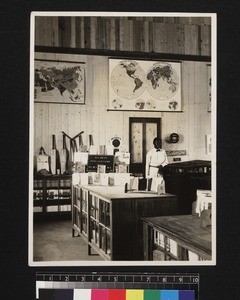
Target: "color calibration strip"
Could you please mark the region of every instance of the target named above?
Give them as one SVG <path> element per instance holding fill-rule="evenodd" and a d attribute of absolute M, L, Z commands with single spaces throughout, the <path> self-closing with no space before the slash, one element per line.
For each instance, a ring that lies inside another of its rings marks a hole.
<path fill-rule="evenodd" d="M 195 291 L 191 290 L 134 290 L 128 289 L 130 290 L 98 289 L 55 289 L 39 289 L 39 300 L 195 300 Z"/>
<path fill-rule="evenodd" d="M 110 273 L 94 273 L 83 274 L 81 273 L 63 274 L 43 274 L 37 273 L 36 288 L 36 299 L 39 300 L 198 300 L 199 286 L 199 274 L 166 274 L 146 273 L 142 274 L 138 273 L 131 274 L 121 273 L 116 274 Z"/>

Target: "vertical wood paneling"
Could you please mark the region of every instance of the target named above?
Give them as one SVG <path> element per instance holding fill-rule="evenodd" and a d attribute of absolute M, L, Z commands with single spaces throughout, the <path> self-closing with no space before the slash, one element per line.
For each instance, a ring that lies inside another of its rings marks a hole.
<path fill-rule="evenodd" d="M 166 53 L 168 52 L 167 43 L 167 25 L 164 23 L 160 23 L 161 41 L 160 39 L 161 53 Z"/>
<path fill-rule="evenodd" d="M 206 64 L 202 63 L 195 63 L 195 88 L 197 92 L 195 96 L 195 116 L 196 116 L 195 120 L 196 135 L 199 137 L 196 141 L 196 148 L 195 152 L 197 156 L 202 158 L 202 159 L 206 158 L 205 139 L 205 135 L 210 133 L 211 124 L 210 123 L 210 114 L 206 113 L 207 109 L 207 102 L 203 100 L 207 98 L 207 68 Z"/>
<path fill-rule="evenodd" d="M 56 119 L 56 112 L 57 108 L 53 104 L 49 104 L 49 119 L 48 117 L 49 123 L 49 127 L 48 125 L 49 131 L 45 138 L 49 141 L 50 147 L 51 150 L 52 146 L 52 142 L 51 138 L 54 133 L 56 136 L 57 130 L 57 123 L 60 123 L 61 121 L 61 119 L 59 120 Z"/>
<path fill-rule="evenodd" d="M 133 24 L 133 51 L 137 51 L 138 52 L 142 51 L 142 44 L 143 28 L 143 22 L 141 21 L 135 21 Z"/>
<path fill-rule="evenodd" d="M 120 20 L 119 18 L 115 18 L 115 50 L 120 50 Z"/>
<path fill-rule="evenodd" d="M 148 21 L 144 21 L 143 36 L 143 50 L 144 52 L 148 52 L 150 51 L 149 42 L 149 23 Z"/>
<path fill-rule="evenodd" d="M 60 46 L 65 47 L 70 47 L 71 43 L 71 17 L 59 17 L 60 34 L 61 38 L 60 42 Z"/>
<path fill-rule="evenodd" d="M 62 107 L 62 113 L 61 117 L 62 121 L 61 132 L 58 134 L 61 134 L 61 149 L 62 147 L 62 142 L 63 138 L 62 131 L 65 131 L 63 132 L 68 133 L 69 123 L 69 105 L 65 104 L 61 105 Z"/>
<path fill-rule="evenodd" d="M 111 33 L 110 35 L 111 29 L 111 19 L 107 18 L 105 18 L 105 41 L 102 42 L 106 45 L 103 45 L 103 48 L 107 49 L 111 49 Z"/>
<path fill-rule="evenodd" d="M 178 116 L 180 127 L 181 125 L 181 131 L 179 131 L 180 136 L 179 149 L 187 150 L 187 154 L 181 159 L 185 161 L 190 159 L 189 152 L 189 127 L 191 127 L 191 124 L 190 126 L 188 125 L 189 121 L 189 108 L 191 104 L 190 101 L 189 96 L 189 78 L 193 76 L 190 68 L 192 64 L 192 62 L 185 62 L 181 64 L 182 74 L 182 107 L 183 113 Z"/>
<path fill-rule="evenodd" d="M 185 54 L 194 55 L 198 55 L 199 53 L 199 41 L 198 26 L 192 25 L 185 25 Z"/>
<path fill-rule="evenodd" d="M 175 34 L 174 33 L 173 44 L 173 53 L 182 54 L 186 53 L 185 52 L 185 42 L 184 29 L 184 25 L 182 24 L 173 24 L 173 31 Z"/>
<path fill-rule="evenodd" d="M 124 50 L 124 41 L 129 39 L 129 36 L 125 36 L 124 33 L 125 35 L 124 29 L 125 31 L 124 20 L 125 19 L 120 18 L 119 23 L 119 50 L 122 51 Z M 125 44 L 127 44 L 126 42 Z"/>
<path fill-rule="evenodd" d="M 166 44 L 166 49 L 167 53 L 173 53 L 173 37 L 174 39 L 173 30 L 173 25 L 171 23 L 167 23 L 166 25 L 165 23 L 166 29 L 166 38 L 165 36 Z"/>
<path fill-rule="evenodd" d="M 82 29 L 81 24 L 81 19 L 80 17 L 76 17 L 75 20 L 75 34 L 76 46 L 77 48 L 81 48 L 81 27 Z"/>
<path fill-rule="evenodd" d="M 34 107 L 34 151 L 35 149 L 34 153 L 36 154 L 38 153 L 41 146 L 45 147 L 44 146 L 42 142 L 42 138 L 44 137 L 42 131 L 42 124 L 43 120 L 42 113 L 42 105 L 40 104 L 35 104 Z"/>
<path fill-rule="evenodd" d="M 42 145 L 43 145 L 45 150 L 49 153 L 50 153 L 50 140 L 50 134 L 55 134 L 55 132 L 48 131 L 50 130 L 49 113 L 49 105 L 45 104 L 42 107 L 42 125 L 41 123 L 42 131 Z"/>
<path fill-rule="evenodd" d="M 161 27 L 160 23 L 158 23 L 154 22 L 153 25 L 153 38 L 154 36 L 152 43 L 153 41 L 153 52 L 158 53 L 162 52 L 161 51 Z"/>
<path fill-rule="evenodd" d="M 174 17 L 165 17 L 163 18 L 164 20 L 163 19 L 164 23 L 171 23 L 169 24 L 174 23 Z"/>
<path fill-rule="evenodd" d="M 75 33 L 76 47 L 79 48 L 85 48 L 84 27 L 84 17 L 76 17 L 75 20 Z"/>
<path fill-rule="evenodd" d="M 110 21 L 110 50 L 115 50 L 116 48 L 116 40 L 115 33 L 116 35 L 115 28 L 115 19 L 111 18 Z"/>
<path fill-rule="evenodd" d="M 70 47 L 75 48 L 76 46 L 76 19 L 75 17 L 71 17 L 70 24 L 71 28 L 70 35 Z"/>
<path fill-rule="evenodd" d="M 195 151 L 195 139 L 197 138 L 195 134 L 195 128 L 194 124 L 195 116 L 195 111 L 194 107 L 195 103 L 195 76 L 194 77 L 195 71 L 195 67 L 194 63 L 189 63 L 189 70 L 188 85 L 188 89 L 189 101 L 187 113 L 188 113 L 188 138 L 187 136 L 188 142 L 188 146 L 189 160 L 194 159 Z"/>
<path fill-rule="evenodd" d="M 45 38 L 43 34 L 43 25 L 44 19 L 42 17 L 36 16 L 35 19 L 35 45 L 44 45 L 44 38 Z"/>
<path fill-rule="evenodd" d="M 91 48 L 98 49 L 103 49 L 102 41 L 103 35 L 104 37 L 104 32 L 102 32 L 106 29 L 104 28 L 103 27 L 103 19 L 101 16 L 100 18 L 96 18 L 96 20 L 94 24 L 95 28 L 94 30 L 95 38 L 95 47 L 91 46 Z"/>
<path fill-rule="evenodd" d="M 204 23 L 204 19 L 206 18 L 202 17 L 190 17 L 189 20 L 189 24 L 198 25 L 203 25 Z"/>
<path fill-rule="evenodd" d="M 69 17 L 36 17 L 35 25 L 36 39 L 36 45 L 49 46 L 75 47 L 89 49 L 107 49 L 125 51 L 135 51 L 163 53 L 187 54 L 200 55 L 210 55 L 211 49 L 210 50 L 211 43 L 210 28 L 211 18 L 197 17 L 167 17 L 163 18 L 137 17 Z M 198 32 L 198 28 L 201 35 L 201 37 Z"/>
<path fill-rule="evenodd" d="M 201 43 L 200 47 L 201 51 L 201 55 L 211 55 L 211 28 L 212 27 L 204 25 L 206 26 L 201 26 Z"/>
<path fill-rule="evenodd" d="M 131 20 L 123 19 L 121 19 L 120 22 L 120 50 L 129 51 L 131 50 L 133 41 L 132 39 L 134 35 L 133 31 L 132 31 L 133 29 Z"/>
<path fill-rule="evenodd" d="M 36 28 L 35 26 L 36 35 L 36 41 L 37 45 L 50 46 L 58 46 L 58 26 L 59 28 L 58 22 L 58 18 L 54 17 L 48 18 L 50 17 L 37 17 L 35 18 L 36 22 Z"/>
<path fill-rule="evenodd" d="M 149 21 L 149 41 L 148 39 L 149 45 L 149 52 L 153 52 L 153 41 L 155 37 L 153 35 L 154 30 L 153 29 L 154 25 L 153 27 L 153 21 Z"/>
<path fill-rule="evenodd" d="M 88 49 L 91 48 L 91 30 L 90 28 L 91 24 L 90 19 L 92 18 L 88 17 L 84 17 L 84 48 Z"/>
<path fill-rule="evenodd" d="M 58 117 L 58 120 L 56 122 L 56 128 L 54 133 L 56 137 L 56 146 L 58 150 L 60 150 L 62 145 L 62 135 L 61 133 L 63 129 L 62 128 L 63 121 L 62 116 L 62 112 L 63 106 L 61 105 L 56 105 L 56 106 L 53 104 L 55 112 L 55 113 Z"/>
<path fill-rule="evenodd" d="M 98 23 L 98 19 L 95 17 L 91 17 L 90 20 L 90 48 L 95 49 L 96 49 L 97 45 L 99 48 L 99 39 L 98 41 L 99 36 L 97 36 Z"/>
<path fill-rule="evenodd" d="M 50 19 L 46 17 L 44 17 L 43 27 L 43 31 L 42 33 L 44 37 L 44 38 L 43 42 L 45 46 L 50 46 L 51 44 L 51 37 L 50 32 L 49 28 L 50 30 L 50 25 L 51 19 Z"/>
<path fill-rule="evenodd" d="M 101 49 L 107 49 L 109 49 L 109 47 L 107 48 L 107 44 L 106 46 L 105 41 L 106 41 L 108 36 L 107 37 L 106 23 L 106 19 L 104 18 L 99 19 L 101 20 L 100 26 L 101 30 L 100 39 L 100 45 Z"/>

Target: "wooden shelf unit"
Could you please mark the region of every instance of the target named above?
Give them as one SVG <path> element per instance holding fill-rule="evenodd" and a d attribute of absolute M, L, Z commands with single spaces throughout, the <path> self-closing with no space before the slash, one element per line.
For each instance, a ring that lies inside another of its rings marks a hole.
<path fill-rule="evenodd" d="M 81 186 L 75 185 L 73 189 L 72 205 L 73 209 L 72 216 L 72 236 L 80 235 L 88 244 L 88 254 L 91 255 L 91 249 L 93 249 L 105 260 L 117 260 L 121 261 L 132 260 L 139 261 L 143 260 L 143 241 L 142 218 L 145 217 L 163 215 L 173 215 L 177 214 L 177 197 L 171 194 L 161 195 L 150 193 L 124 193 L 122 187 L 120 192 L 119 187 Z"/>
<path fill-rule="evenodd" d="M 196 193 L 197 189 L 211 190 L 211 161 L 199 160 L 193 160 L 189 161 L 177 163 L 173 163 L 169 164 L 164 167 L 164 175 L 166 192 L 174 194 L 178 196 L 178 208 L 179 214 L 184 215 L 191 214 L 192 208 L 192 204 L 196 199 Z"/>
<path fill-rule="evenodd" d="M 58 176 L 52 175 L 54 176 L 38 179 L 34 179 L 33 200 L 33 209 L 35 217 L 39 215 L 43 216 L 56 214 L 57 215 L 67 215 L 71 216 L 71 196 L 72 192 L 71 191 L 72 186 L 71 175 L 64 175 Z"/>
<path fill-rule="evenodd" d="M 165 261 L 177 260 L 180 261 L 198 261 L 211 260 L 212 256 L 211 244 L 211 228 L 202 228 L 200 225 L 200 218 L 193 217 L 192 215 L 180 215 L 178 216 L 172 216 L 148 218 L 143 218 L 144 238 L 144 260 Z"/>

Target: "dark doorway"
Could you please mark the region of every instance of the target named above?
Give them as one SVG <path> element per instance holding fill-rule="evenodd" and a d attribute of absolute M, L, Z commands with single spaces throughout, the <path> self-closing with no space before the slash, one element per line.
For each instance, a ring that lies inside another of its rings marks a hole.
<path fill-rule="evenodd" d="M 161 118 L 129 118 L 129 140 L 130 162 L 130 172 L 137 176 L 141 176 L 145 177 L 145 169 L 146 155 L 148 151 L 152 148 L 153 144 L 153 139 L 156 137 L 161 137 Z"/>

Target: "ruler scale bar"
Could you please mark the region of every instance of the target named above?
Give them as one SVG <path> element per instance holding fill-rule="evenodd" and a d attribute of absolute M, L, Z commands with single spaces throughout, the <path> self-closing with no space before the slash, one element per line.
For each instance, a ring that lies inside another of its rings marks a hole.
<path fill-rule="evenodd" d="M 94 272 L 90 273 L 36 273 L 36 299 L 39 300 L 79 300 L 77 299 L 86 300 L 156 300 L 199 300 L 199 274 L 195 273 L 178 273 L 174 274 L 166 273 L 115 273 Z M 117 298 L 117 293 L 124 293 L 124 296 Z M 150 295 L 155 295 L 154 298 L 150 298 Z M 86 294 L 89 296 L 80 296 Z"/>

